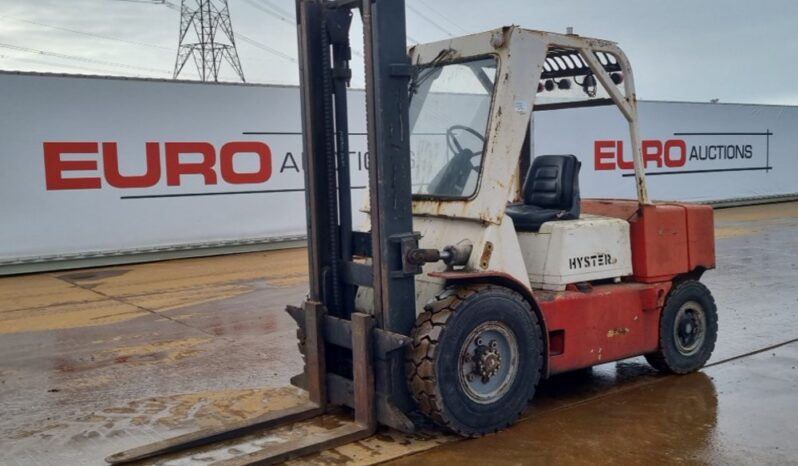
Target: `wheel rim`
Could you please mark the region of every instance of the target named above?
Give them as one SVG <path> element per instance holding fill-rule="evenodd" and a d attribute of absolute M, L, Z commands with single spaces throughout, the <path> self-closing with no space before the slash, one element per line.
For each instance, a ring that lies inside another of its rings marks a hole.
<path fill-rule="evenodd" d="M 703 345 L 706 334 L 706 315 L 702 306 L 697 301 L 687 301 L 679 309 L 676 314 L 673 331 L 674 341 L 677 349 L 682 355 L 689 356 L 698 353 Z"/>
<path fill-rule="evenodd" d="M 458 367 L 460 385 L 464 392 L 472 401 L 482 404 L 488 404 L 502 397 L 510 389 L 518 371 L 518 345 L 514 332 L 503 323 L 496 321 L 490 321 L 481 324 L 474 329 L 465 340 L 461 348 Z"/>

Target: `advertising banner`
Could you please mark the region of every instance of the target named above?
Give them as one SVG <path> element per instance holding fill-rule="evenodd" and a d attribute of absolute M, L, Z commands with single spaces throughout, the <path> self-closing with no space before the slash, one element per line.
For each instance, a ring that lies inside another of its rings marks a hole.
<path fill-rule="evenodd" d="M 0 273 L 9 265 L 102 255 L 113 256 L 180 247 L 267 241 L 301 237 L 305 232 L 299 93 L 297 87 L 217 84 L 0 72 Z M 798 107 L 696 103 L 640 102 L 641 126 L 651 199 L 705 201 L 796 193 Z M 583 197 L 634 197 L 627 124 L 615 107 L 537 112 L 534 120 L 536 154 L 574 153 L 583 163 L 580 180 Z M 350 92 L 350 151 L 355 210 L 363 204 L 367 176 L 364 92 Z M 443 128 L 412 150 L 421 152 L 446 147 Z"/>
<path fill-rule="evenodd" d="M 798 158 L 794 149 L 797 141 L 793 129 L 798 127 L 798 107 L 734 104 L 663 102 L 642 101 L 639 105 L 642 146 L 650 197 L 655 200 L 710 201 L 793 194 L 798 192 L 798 185 L 793 174 L 798 172 Z M 634 197 L 634 180 L 627 122 L 615 107 L 595 107 L 578 109 L 541 112 L 535 115 L 536 154 L 574 153 L 582 162 L 581 185 L 583 197 Z"/>

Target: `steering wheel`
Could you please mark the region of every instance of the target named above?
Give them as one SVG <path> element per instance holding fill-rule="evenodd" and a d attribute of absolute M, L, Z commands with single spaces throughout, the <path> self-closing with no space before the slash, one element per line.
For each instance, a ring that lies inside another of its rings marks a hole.
<path fill-rule="evenodd" d="M 485 137 L 480 133 L 472 128 L 461 125 L 453 125 L 448 128 L 446 132 L 446 138 L 447 146 L 451 152 L 455 154 L 454 159 L 459 159 L 462 161 L 463 158 L 467 157 L 472 170 L 479 171 L 479 166 L 469 162 L 473 157 L 482 155 L 483 150 L 476 152 L 463 148 L 454 132 L 456 130 L 461 130 L 469 133 L 478 138 L 481 141 L 483 148 L 485 143 Z"/>
<path fill-rule="evenodd" d="M 461 196 L 465 190 L 466 184 L 472 172 L 479 172 L 480 168 L 479 164 L 474 165 L 472 161 L 474 157 L 481 156 L 484 149 L 476 152 L 462 146 L 453 132 L 459 129 L 479 138 L 484 148 L 485 140 L 483 135 L 471 128 L 460 125 L 453 125 L 446 130 L 446 138 L 448 149 L 452 151 L 454 155 L 431 181 L 428 186 L 428 191 L 437 195 Z"/>

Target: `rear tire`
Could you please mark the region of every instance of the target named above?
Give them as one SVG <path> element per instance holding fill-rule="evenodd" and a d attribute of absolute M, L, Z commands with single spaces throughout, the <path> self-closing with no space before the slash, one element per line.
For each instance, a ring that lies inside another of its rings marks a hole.
<path fill-rule="evenodd" d="M 538 320 L 529 303 L 519 294 L 506 288 L 492 285 L 475 285 L 454 289 L 447 289 L 419 315 L 412 333 L 413 347 L 407 353 L 406 372 L 410 389 L 422 412 L 436 423 L 463 436 L 474 437 L 506 428 L 522 414 L 533 395 L 540 378 L 543 365 L 543 343 L 541 330 Z"/>
<path fill-rule="evenodd" d="M 648 362 L 655 368 L 661 372 L 667 373 L 684 374 L 695 371 L 704 366 L 714 350 L 718 328 L 718 320 L 716 304 L 709 290 L 701 283 L 695 280 L 686 280 L 677 284 L 670 292 L 662 312 L 660 324 L 660 347 L 658 351 L 645 356 Z"/>

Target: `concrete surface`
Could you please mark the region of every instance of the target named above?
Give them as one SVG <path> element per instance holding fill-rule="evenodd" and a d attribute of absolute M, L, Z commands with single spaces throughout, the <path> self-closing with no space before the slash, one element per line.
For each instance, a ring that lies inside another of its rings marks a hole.
<path fill-rule="evenodd" d="M 0 291 L 0 465 L 100 465 L 109 453 L 208 426 L 216 426 L 300 402 L 303 393 L 288 386 L 289 377 L 300 370 L 300 359 L 294 341 L 294 324 L 282 310 L 286 303 L 300 303 L 306 289 L 306 258 L 304 249 L 288 250 L 1 278 Z M 798 291 L 798 202 L 716 211 L 718 269 L 704 276 L 718 303 L 720 318 L 719 342 L 708 369 L 686 377 L 657 376 L 640 357 L 546 380 L 522 421 L 503 433 L 467 441 L 433 430 L 410 435 L 384 430 L 372 438 L 298 461 L 293 464 L 372 464 L 398 458 L 395 464 L 611 464 L 798 464 L 798 428 L 793 420 L 798 408 Z M 214 449 L 198 451 L 187 457 L 166 459 L 155 464 L 202 464 L 339 424 L 340 416 L 333 415 Z"/>

